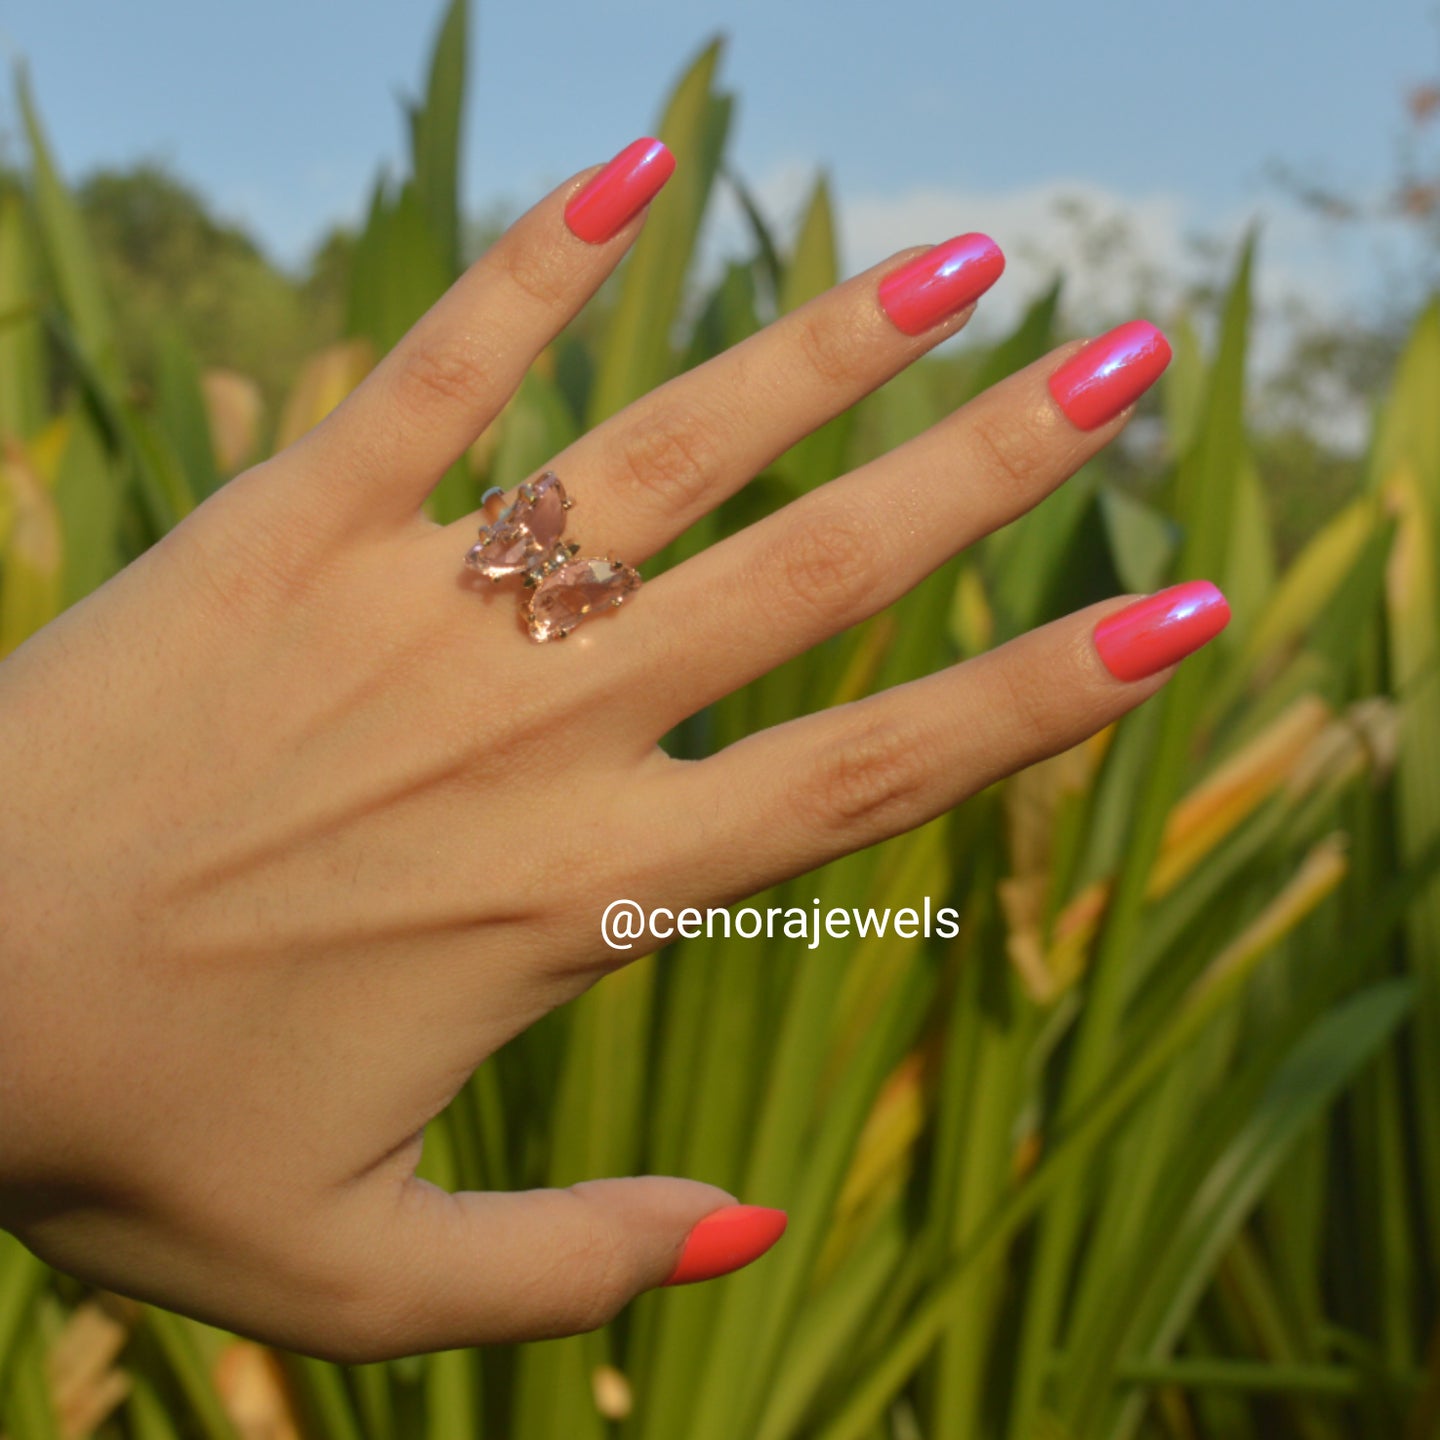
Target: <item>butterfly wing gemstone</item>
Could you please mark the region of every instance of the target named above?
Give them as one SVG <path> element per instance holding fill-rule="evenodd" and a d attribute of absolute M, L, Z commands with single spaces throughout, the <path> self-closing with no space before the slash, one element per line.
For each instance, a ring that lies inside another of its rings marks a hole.
<path fill-rule="evenodd" d="M 593 559 L 570 559 L 541 579 L 532 591 L 525 607 L 525 616 L 532 638 L 538 641 L 562 639 L 592 615 L 622 605 L 641 583 L 640 575 L 633 569 L 609 558 Z"/>
<path fill-rule="evenodd" d="M 554 472 L 546 472 L 537 481 L 520 485 L 516 501 L 500 514 L 493 524 L 480 527 L 480 539 L 466 554 L 465 563 L 493 582 L 517 575 L 528 574 L 558 564 L 569 551 L 559 543 L 565 524 L 565 511 L 571 507 L 562 483 Z"/>
<path fill-rule="evenodd" d="M 637 571 L 609 558 L 574 558 L 580 547 L 562 541 L 566 512 L 572 505 L 557 475 L 549 470 L 532 483 L 521 484 L 514 502 L 479 527 L 479 540 L 465 555 L 466 564 L 494 582 L 522 574 L 529 594 L 522 609 L 531 636 L 536 642 L 563 638 L 594 613 L 620 606 L 642 584 Z M 497 490 L 486 494 L 481 513 L 492 515 L 501 493 Z"/>

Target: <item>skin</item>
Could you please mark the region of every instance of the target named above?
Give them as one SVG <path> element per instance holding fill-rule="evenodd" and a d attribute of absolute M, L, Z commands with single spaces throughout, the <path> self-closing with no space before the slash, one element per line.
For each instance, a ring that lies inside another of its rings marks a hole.
<path fill-rule="evenodd" d="M 236 478 L 122 573 L 25 643 L 0 669 L 0 1056 L 0 1222 L 47 1262 L 82 1279 L 302 1353 L 347 1362 L 591 1330 L 668 1276 L 694 1223 L 737 1197 L 679 1177 L 600 1178 L 557 1191 L 449 1194 L 415 1177 L 424 1127 L 500 1045 L 646 949 L 619 954 L 600 943 L 599 914 L 618 895 L 673 908 L 722 904 L 926 821 L 1003 776 L 1080 741 L 1148 698 L 1171 672 L 1126 685 L 1101 665 L 1091 631 L 1128 597 L 1087 608 L 943 673 L 761 733 L 699 763 L 669 760 L 656 743 L 682 717 L 894 600 L 967 544 L 1036 504 L 1117 433 L 1127 416 L 1087 434 L 1068 423 L 1044 383 L 1074 345 L 1009 378 L 923 435 L 644 585 L 622 613 L 587 624 L 562 644 L 533 645 L 518 627 L 515 586 L 490 587 L 459 565 L 479 518 L 437 527 L 419 507 L 452 460 L 495 418 L 531 362 L 622 258 L 644 218 L 600 246 L 570 235 L 562 211 L 589 171 L 545 198 L 480 259 L 341 407 L 289 450 Z M 848 282 L 622 412 L 552 460 L 577 503 L 569 528 L 584 550 L 639 564 L 793 443 L 961 327 L 969 311 L 915 339 L 898 333 L 876 301 L 876 287 L 912 250 Z M 540 813 L 568 817 L 545 831 L 545 866 L 516 863 Z"/>

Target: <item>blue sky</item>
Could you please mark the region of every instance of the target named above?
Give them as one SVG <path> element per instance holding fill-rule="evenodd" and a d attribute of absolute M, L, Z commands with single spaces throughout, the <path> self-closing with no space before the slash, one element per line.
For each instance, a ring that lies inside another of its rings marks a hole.
<path fill-rule="evenodd" d="M 678 70 L 712 34 L 729 36 L 721 78 L 740 97 L 731 155 L 783 223 L 795 211 L 805 178 L 824 166 L 842 212 L 845 266 L 853 271 L 896 248 L 975 228 L 992 233 L 1010 253 L 1035 250 L 1041 258 L 1007 279 L 1017 304 L 1048 262 L 1066 264 L 1069 239 L 1050 213 L 1058 194 L 1081 194 L 1098 214 L 1120 216 L 1157 263 L 1175 261 L 1194 228 L 1234 237 L 1251 217 L 1265 216 L 1264 284 L 1335 304 L 1368 303 L 1384 291 L 1375 246 L 1401 253 L 1383 231 L 1337 240 L 1288 204 L 1265 175 L 1268 161 L 1282 161 L 1355 194 L 1375 193 L 1392 167 L 1407 88 L 1440 72 L 1440 23 L 1431 0 L 1384 0 L 1363 9 L 1352 0 L 1116 0 L 890 4 L 877 0 L 678 0 L 476 0 L 464 180 L 471 210 L 500 198 L 514 206 L 649 129 Z M 379 164 L 404 153 L 397 95 L 417 93 L 442 5 L 380 0 L 247 0 L 243 5 L 150 0 L 128 5 L 82 0 L 0 0 L 0 53 L 27 60 L 52 139 L 68 174 L 143 157 L 162 159 L 255 233 L 277 258 L 295 264 L 330 220 L 357 216 Z M 14 142 L 13 107 L 5 85 L 0 123 Z"/>

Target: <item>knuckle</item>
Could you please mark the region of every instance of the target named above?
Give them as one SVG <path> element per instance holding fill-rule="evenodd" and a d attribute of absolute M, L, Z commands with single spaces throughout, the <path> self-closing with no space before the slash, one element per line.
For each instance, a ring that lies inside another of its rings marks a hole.
<path fill-rule="evenodd" d="M 634 1294 L 635 1286 L 620 1235 L 583 1199 L 583 1184 L 558 1192 L 556 1198 L 577 1202 L 567 1221 L 564 1241 L 558 1245 L 547 1268 L 535 1276 L 545 1298 L 534 1303 L 531 1327 L 536 1334 L 552 1338 L 583 1333 L 600 1328 L 614 1318 Z M 572 1281 L 577 1274 L 584 1275 L 584 1284 L 577 1286 Z"/>
<path fill-rule="evenodd" d="M 586 1289 L 559 1302 L 564 1312 L 562 1334 L 580 1334 L 596 1330 L 613 1320 L 630 1298 L 630 1288 L 620 1286 L 622 1267 L 611 1246 L 590 1255 Z"/>
<path fill-rule="evenodd" d="M 1000 691 L 1000 713 L 1004 714 L 1007 749 L 1016 757 L 1010 767 L 1011 772 L 1052 753 L 1055 709 L 1055 687 L 1052 676 L 1043 685 L 1025 677 L 1027 673 L 1022 667 L 997 662 L 997 675 Z"/>
<path fill-rule="evenodd" d="M 547 308 L 566 306 L 570 298 L 570 283 L 566 268 L 557 262 L 556 252 L 547 247 L 538 247 L 532 244 L 508 244 L 498 248 L 498 253 L 492 251 L 506 280 L 527 298 Z"/>
<path fill-rule="evenodd" d="M 867 593 L 875 576 L 874 537 L 866 523 L 849 516 L 836 516 L 809 527 L 797 536 L 790 536 L 778 549 L 777 562 L 787 596 L 833 627 L 843 622 L 857 596 Z"/>
<path fill-rule="evenodd" d="M 633 489 L 659 497 L 668 508 L 688 508 L 700 502 L 712 488 L 718 468 L 720 447 L 714 423 L 693 411 L 686 414 L 642 420 L 623 441 L 623 478 Z"/>
<path fill-rule="evenodd" d="M 446 407 L 458 404 L 472 404 L 491 387 L 491 374 L 485 357 L 461 346 L 449 343 L 419 345 L 403 358 L 397 379 L 398 397 L 405 408 L 433 409 L 437 403 Z"/>
<path fill-rule="evenodd" d="M 835 315 L 822 313 L 814 316 L 801 313 L 795 316 L 796 341 L 815 375 L 828 386 L 853 386 L 863 372 L 862 348 L 853 330 L 836 321 Z"/>
<path fill-rule="evenodd" d="M 1001 419 L 981 410 L 970 422 L 970 435 L 983 469 L 1003 482 L 1014 492 L 1027 499 L 1035 489 L 1041 451 L 1036 437 L 1028 426 L 1018 422 L 1013 417 Z"/>
<path fill-rule="evenodd" d="M 911 729 L 888 718 L 872 718 L 819 760 L 813 783 L 815 804 L 823 821 L 843 832 L 879 833 L 898 828 L 920 809 L 933 781 L 932 756 Z"/>

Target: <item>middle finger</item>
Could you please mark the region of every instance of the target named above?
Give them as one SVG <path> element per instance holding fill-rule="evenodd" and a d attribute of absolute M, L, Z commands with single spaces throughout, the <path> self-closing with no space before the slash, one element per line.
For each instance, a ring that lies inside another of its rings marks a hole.
<path fill-rule="evenodd" d="M 571 528 L 586 554 L 608 554 L 632 565 L 641 563 L 740 488 L 795 443 L 869 393 L 966 324 L 976 301 L 1001 275 L 1005 261 L 997 245 L 985 235 L 969 233 L 923 251 L 893 258 L 819 296 L 737 345 L 638 400 L 566 448 L 549 463 L 577 505 Z M 446 530 L 472 539 L 476 521 L 467 517 Z"/>

